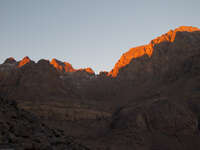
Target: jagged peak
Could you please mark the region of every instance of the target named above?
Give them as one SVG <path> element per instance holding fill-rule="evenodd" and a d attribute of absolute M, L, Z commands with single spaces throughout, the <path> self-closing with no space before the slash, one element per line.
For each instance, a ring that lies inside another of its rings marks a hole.
<path fill-rule="evenodd" d="M 12 57 L 7 58 L 4 62 L 4 64 L 7 63 L 11 64 L 16 63 L 16 60 Z"/>
<path fill-rule="evenodd" d="M 55 58 L 54 57 L 51 61 L 51 63 L 60 63 L 62 61 L 60 61 Z"/>
<path fill-rule="evenodd" d="M 58 60 L 54 58 L 49 62 L 53 65 L 56 64 L 58 64 Z"/>
<path fill-rule="evenodd" d="M 64 68 L 65 72 L 74 72 L 75 70 L 71 64 L 67 62 L 64 62 Z"/>
<path fill-rule="evenodd" d="M 130 63 L 133 58 L 137 58 L 142 56 L 146 54 L 147 55 L 150 57 L 151 56 L 153 51 L 153 47 L 150 45 L 142 45 L 144 46 L 140 46 L 133 48 L 132 48 L 127 52 L 123 54 L 115 65 L 113 69 L 108 73 L 108 76 L 117 77 L 119 70 L 120 69 Z"/>
<path fill-rule="evenodd" d="M 61 65 L 63 63 L 55 58 L 54 58 L 50 61 L 50 65 L 51 63 L 55 68 L 59 69 L 59 65 Z"/>
<path fill-rule="evenodd" d="M 90 74 L 95 74 L 93 70 L 92 69 L 88 67 L 89 68 L 74 69 L 72 65 L 71 64 L 67 62 L 63 62 L 58 60 L 54 58 L 53 58 L 50 63 L 51 64 L 58 70 L 60 71 L 67 72 L 73 72 L 80 71 L 84 71 Z"/>
<path fill-rule="evenodd" d="M 63 68 L 60 64 L 61 62 L 54 58 L 53 58 L 50 63 L 52 65 L 58 70 L 62 71 L 63 69 Z"/>
<path fill-rule="evenodd" d="M 181 26 L 179 27 L 174 30 L 175 32 L 179 31 L 183 32 L 184 31 L 189 32 L 200 31 L 200 29 L 196 27 L 190 26 Z"/>
<path fill-rule="evenodd" d="M 64 62 L 65 66 L 72 67 L 73 68 L 71 64 L 67 62 Z"/>
<path fill-rule="evenodd" d="M 34 62 L 27 56 L 25 56 L 20 62 L 19 60 L 18 67 L 20 67 L 24 66 L 24 65 L 29 63 L 32 62 Z"/>
<path fill-rule="evenodd" d="M 75 70 L 70 63 L 66 62 L 63 62 L 58 60 L 54 58 L 53 58 L 50 63 L 52 65 L 58 70 L 64 72 L 74 72 Z"/>
<path fill-rule="evenodd" d="M 84 70 L 89 73 L 91 74 L 95 74 L 95 72 L 91 69 L 93 68 L 87 67 L 89 68 L 85 68 Z"/>
<path fill-rule="evenodd" d="M 175 39 L 177 32 L 191 32 L 200 31 L 200 29 L 196 27 L 188 26 L 181 26 L 173 30 L 172 29 L 167 32 L 168 33 L 163 34 L 160 36 L 159 36 L 151 41 L 150 44 L 152 44 L 154 46 L 155 44 L 159 44 L 159 43 L 167 41 L 168 42 L 173 42 Z"/>
<path fill-rule="evenodd" d="M 149 44 L 136 47 L 129 49 L 129 51 L 123 54 L 115 65 L 113 69 L 108 73 L 108 76 L 116 77 L 118 75 L 119 69 L 120 69 L 130 63 L 130 62 L 133 58 L 137 58 L 142 56 L 144 55 L 148 55 L 150 58 L 153 52 L 153 49 L 155 45 L 163 42 L 174 42 L 174 41 L 176 37 L 177 32 L 191 32 L 200 31 L 200 29 L 196 27 L 188 26 L 181 26 L 173 30 L 169 30 L 167 33 L 163 34 L 152 40 L 151 41 Z"/>
<path fill-rule="evenodd" d="M 80 71 L 80 72 L 84 71 L 90 74 L 95 74 L 95 73 L 92 69 L 88 67 L 89 68 L 81 68 L 76 70 L 76 71 Z"/>

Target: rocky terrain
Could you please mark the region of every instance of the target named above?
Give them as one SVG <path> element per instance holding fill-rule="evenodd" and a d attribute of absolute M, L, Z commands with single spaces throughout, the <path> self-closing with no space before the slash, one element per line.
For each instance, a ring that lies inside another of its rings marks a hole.
<path fill-rule="evenodd" d="M 187 150 L 200 149 L 200 100 L 200 81 L 200 29 L 193 27 L 183 26 L 171 31 L 152 40 L 149 44 L 133 48 L 121 56 L 121 57 L 110 72 L 102 72 L 96 76 L 91 68 L 79 69 L 74 69 L 70 63 L 61 61 L 54 59 L 52 61 L 42 60 L 35 62 L 27 57 L 17 62 L 14 58 L 8 58 L 4 63 L 0 65 L 0 91 L 2 96 L 6 101 L 12 99 L 18 104 L 19 110 L 24 109 L 23 113 L 30 117 L 30 113 L 38 117 L 37 126 L 45 125 L 44 129 L 47 134 L 41 136 L 45 137 L 53 132 L 45 128 L 58 129 L 62 131 L 64 135 L 75 137 L 76 142 L 80 143 L 91 149 L 102 150 L 170 150 Z M 33 143 L 34 136 L 30 136 L 30 141 L 25 143 Z M 5 118 L 1 122 L 6 123 Z M 11 131 L 5 130 L 6 134 Z M 60 136 L 58 139 L 63 140 Z M 18 139 L 15 135 L 14 139 Z M 54 148 L 59 150 L 59 147 Z M 49 145 L 53 148 L 55 146 Z"/>
<path fill-rule="evenodd" d="M 74 138 L 65 136 L 62 130 L 57 130 L 48 128 L 47 126 L 39 121 L 38 118 L 31 114 L 23 110 L 18 108 L 16 102 L 11 100 L 6 100 L 1 98 L 0 105 L 0 129 L 1 127 L 0 136 L 0 149 L 39 149 L 43 150 L 47 149 L 51 149 L 76 150 L 87 150 L 87 148 L 75 142 Z"/>

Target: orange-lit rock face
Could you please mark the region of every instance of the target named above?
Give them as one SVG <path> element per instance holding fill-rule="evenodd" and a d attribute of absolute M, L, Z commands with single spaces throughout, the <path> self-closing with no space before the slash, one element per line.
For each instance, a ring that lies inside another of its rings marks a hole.
<path fill-rule="evenodd" d="M 130 63 L 132 59 L 140 57 L 146 54 L 150 57 L 151 57 L 154 50 L 154 46 L 162 42 L 174 42 L 176 35 L 177 32 L 189 32 L 200 31 L 200 29 L 199 29 L 195 27 L 186 26 L 182 26 L 174 30 L 171 30 L 165 34 L 164 34 L 161 36 L 156 38 L 149 43 L 149 44 L 133 48 L 131 48 L 128 52 L 124 53 L 115 65 L 113 69 L 108 73 L 108 76 L 117 77 L 118 73 L 119 73 L 119 69 L 123 68 L 124 67 Z"/>
<path fill-rule="evenodd" d="M 70 63 L 64 62 L 65 66 L 64 67 L 65 72 L 74 72 L 75 70 Z"/>
<path fill-rule="evenodd" d="M 94 71 L 90 68 L 85 68 L 84 70 L 89 73 L 92 74 L 94 74 Z"/>
<path fill-rule="evenodd" d="M 66 62 L 62 62 L 58 60 L 54 59 L 51 59 L 53 60 L 49 63 L 52 65 L 58 70 L 64 72 L 73 72 L 80 71 L 84 71 L 90 74 L 94 74 L 94 71 L 90 68 L 78 69 L 74 69 L 70 63 Z"/>
<path fill-rule="evenodd" d="M 110 72 L 109 72 L 108 76 L 116 77 L 118 73 L 120 68 L 124 67 L 128 64 L 129 64 L 132 59 L 135 58 L 143 56 L 144 54 L 148 54 L 146 55 L 151 56 L 152 52 L 152 48 L 147 45 L 143 46 L 140 46 L 135 48 L 131 48 L 128 52 L 124 53 L 119 60 L 115 65 L 114 69 Z"/>
<path fill-rule="evenodd" d="M 63 68 L 56 59 L 51 59 L 53 60 L 49 63 L 51 64 L 58 70 L 62 71 L 63 69 Z"/>
<path fill-rule="evenodd" d="M 74 72 L 75 70 L 70 63 L 64 62 L 64 63 L 58 60 L 54 59 L 51 59 L 53 60 L 49 63 L 55 67 L 53 68 L 55 68 L 60 71 L 65 72 Z"/>
<path fill-rule="evenodd" d="M 80 72 L 84 71 L 90 74 L 95 74 L 93 70 L 90 68 L 82 68 L 84 69 L 80 68 L 82 69 L 78 69 L 75 71 L 82 71 Z"/>
<path fill-rule="evenodd" d="M 32 61 L 28 58 L 30 57 L 25 56 L 27 57 L 25 57 L 19 62 L 18 67 L 21 67 L 28 63 L 30 63 Z"/>

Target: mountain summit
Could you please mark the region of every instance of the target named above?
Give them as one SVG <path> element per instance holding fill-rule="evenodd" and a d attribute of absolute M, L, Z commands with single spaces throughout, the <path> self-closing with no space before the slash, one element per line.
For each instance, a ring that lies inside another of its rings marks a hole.
<path fill-rule="evenodd" d="M 66 62 L 62 62 L 54 58 L 55 59 L 52 59 L 50 63 L 54 66 L 54 69 L 55 67 L 58 71 L 65 72 L 74 72 L 75 70 L 70 63 Z"/>
<path fill-rule="evenodd" d="M 71 64 L 54 59 L 51 62 L 47 60 L 41 60 L 36 63 L 27 57 L 18 62 L 13 58 L 8 58 L 4 63 L 0 65 L 0 119 L 0 126 L 3 132 L 0 133 L 0 144 L 23 144 L 19 146 L 23 148 L 27 146 L 37 146 L 48 145 L 55 147 L 67 145 L 62 136 L 67 135 L 74 137 L 80 145 L 85 145 L 93 150 L 133 150 L 189 150 L 200 149 L 200 51 L 200 29 L 193 27 L 182 26 L 174 30 L 172 30 L 152 40 L 149 44 L 133 48 L 123 54 L 110 73 L 102 72 L 98 75 L 94 74 L 92 69 L 88 68 L 82 69 L 74 69 Z M 38 117 L 42 121 L 32 121 L 27 118 L 31 115 L 21 110 L 27 111 Z M 11 103 L 11 99 L 18 103 L 17 107 Z M 59 134 L 51 129 L 59 129 Z M 39 122 L 44 122 L 48 128 Z M 34 144 L 26 145 L 30 141 Z M 26 133 L 30 130 L 30 135 Z"/>
<path fill-rule="evenodd" d="M 181 27 L 174 29 L 176 30 L 171 30 L 167 32 L 167 33 L 160 36 L 152 40 L 149 44 L 141 46 L 135 47 L 136 48 L 131 48 L 128 52 L 124 53 L 115 65 L 113 69 L 107 74 L 113 77 L 117 77 L 118 74 L 120 69 L 124 67 L 130 63 L 132 59 L 135 59 L 145 55 L 148 55 L 150 58 L 154 52 L 155 46 L 161 43 L 166 42 L 174 42 L 175 38 L 176 39 L 178 31 L 179 32 L 191 32 L 200 31 L 200 29 L 196 28 L 197 27 L 185 26 L 179 26 Z"/>

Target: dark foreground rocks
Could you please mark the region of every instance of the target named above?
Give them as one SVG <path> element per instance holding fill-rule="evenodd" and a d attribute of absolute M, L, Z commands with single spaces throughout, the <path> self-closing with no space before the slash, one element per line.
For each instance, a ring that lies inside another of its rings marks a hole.
<path fill-rule="evenodd" d="M 32 149 L 39 150 L 55 149 L 62 150 L 87 150 L 87 148 L 81 145 L 76 143 L 72 137 L 69 137 L 65 136 L 62 130 L 57 130 L 48 128 L 47 126 L 39 121 L 38 118 L 27 112 L 23 110 L 18 109 L 17 105 L 15 101 L 0 99 L 0 149 L 4 147 L 10 149 L 24 150 L 25 149 L 34 150 Z"/>
<path fill-rule="evenodd" d="M 121 110 L 115 115 L 113 120 L 111 124 L 111 130 L 109 131 L 107 139 L 108 145 L 112 145 L 112 149 L 124 149 L 129 150 L 133 149 L 142 150 L 189 150 L 200 149 L 200 139 L 199 122 L 197 116 L 190 110 L 186 104 L 174 102 L 166 99 L 156 99 L 158 100 L 150 101 L 142 105 L 126 107 Z"/>

